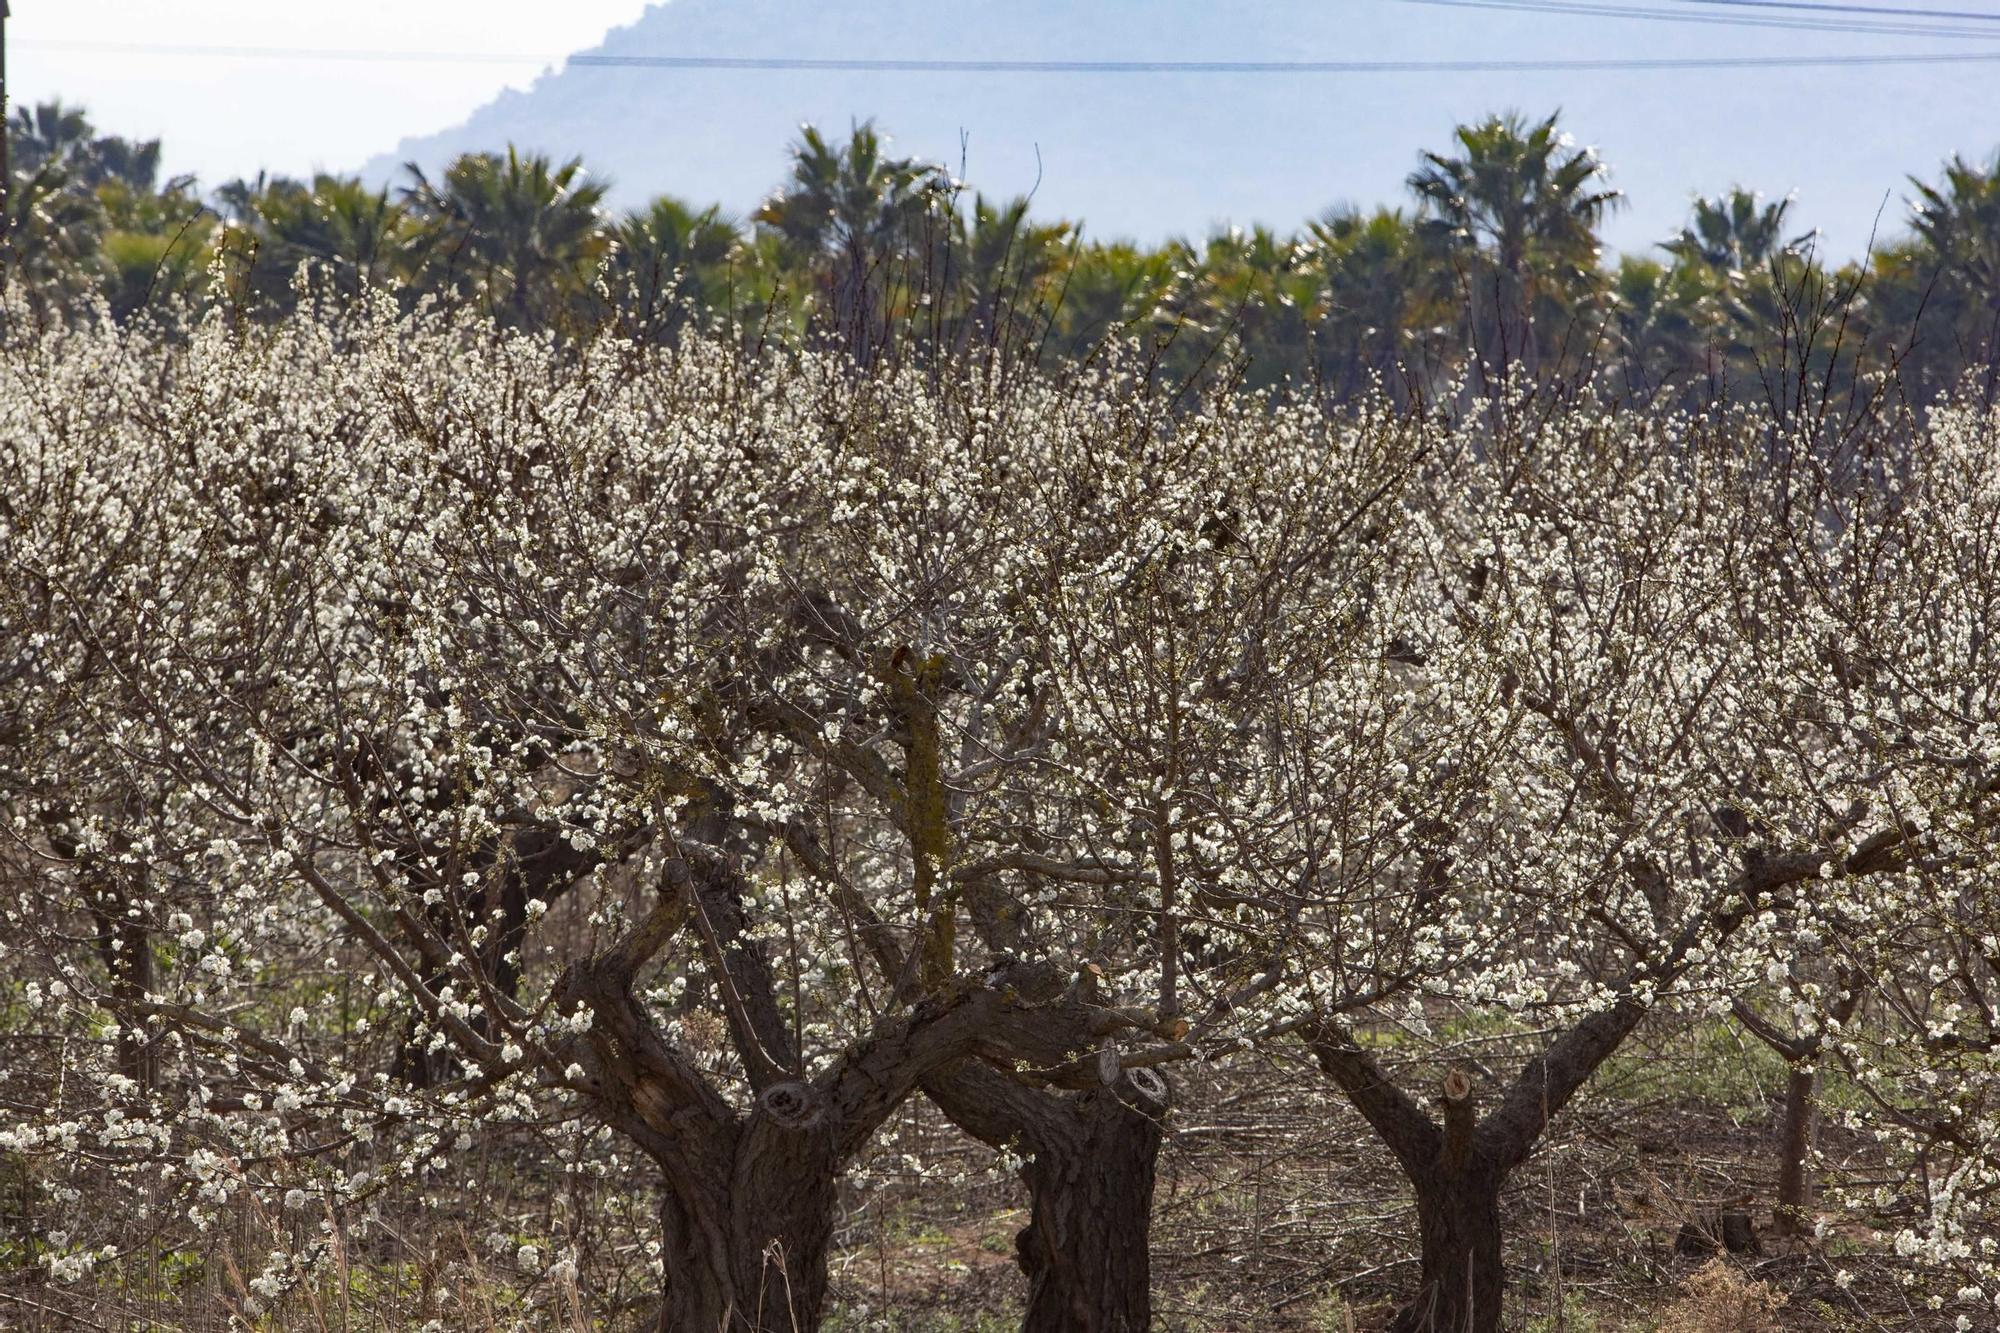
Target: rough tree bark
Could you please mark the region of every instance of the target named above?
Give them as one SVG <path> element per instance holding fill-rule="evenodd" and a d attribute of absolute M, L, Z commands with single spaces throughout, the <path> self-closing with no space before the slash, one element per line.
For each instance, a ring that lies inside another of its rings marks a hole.
<path fill-rule="evenodd" d="M 1423 1284 L 1418 1297 L 1398 1312 L 1390 1327 L 1393 1333 L 1498 1329 L 1504 1297 L 1501 1218 L 1499 1210 L 1500 1176 L 1487 1162 L 1480 1165 L 1486 1169 L 1450 1174 L 1439 1173 L 1419 1180 L 1417 1192 Z"/>
<path fill-rule="evenodd" d="M 1442 1089 L 1443 1132 L 1433 1159 L 1412 1175 L 1417 1201 L 1423 1286 L 1416 1299 L 1400 1310 L 1391 1328 L 1396 1333 L 1497 1328 L 1505 1290 L 1499 1197 L 1507 1172 L 1488 1144 L 1480 1144 L 1473 1118 L 1470 1077 L 1455 1069 L 1445 1078 Z"/>
<path fill-rule="evenodd" d="M 1031 1222 L 1017 1237 L 1017 1258 L 1030 1283 L 1024 1333 L 1142 1333 L 1151 1326 L 1149 1234 L 1160 1131 L 1158 1114 L 1129 1103 L 1116 1089 L 1097 1089 L 1070 1098 L 1071 1134 L 1049 1140 L 1023 1171 L 1031 1199 Z M 1165 1092 L 1164 1080 L 1144 1091 L 1127 1091 L 1133 1102 L 1151 1101 L 1148 1092 Z"/>
<path fill-rule="evenodd" d="M 1414 1191 L 1417 1206 L 1421 1266 L 1418 1293 L 1395 1314 L 1391 1333 L 1496 1333 L 1500 1329 L 1505 1283 L 1499 1196 L 1515 1163 L 1513 1137 L 1502 1121 L 1509 1108 L 1504 1102 L 1485 1126 L 1476 1121 L 1470 1077 L 1454 1068 L 1443 1081 L 1440 1099 L 1441 1124 L 1389 1081 L 1372 1056 L 1344 1035 L 1328 1030 L 1314 1043 L 1314 1053 L 1323 1070 L 1338 1084 L 1392 1150 Z"/>
<path fill-rule="evenodd" d="M 1499 1333 L 1505 1284 L 1499 1197 L 1509 1175 L 1531 1155 L 1548 1125 L 1647 1015 L 1641 989 L 1664 987 L 1685 973 L 1701 944 L 1714 945 L 1728 938 L 1773 889 L 1813 877 L 1826 857 L 1818 852 L 1771 857 L 1755 853 L 1710 914 L 1687 922 L 1657 956 L 1636 963 L 1614 992 L 1619 998 L 1579 1020 L 1522 1069 L 1483 1120 L 1474 1113 L 1471 1081 L 1457 1069 L 1446 1077 L 1441 1097 L 1442 1125 L 1391 1081 L 1370 1053 L 1337 1023 L 1322 1023 L 1310 1032 L 1314 1058 L 1392 1151 L 1417 1196 L 1423 1263 L 1419 1295 L 1398 1316 L 1394 1333 Z M 1904 829 L 1875 834 L 1844 860 L 1845 872 L 1857 875 L 1895 866 L 1906 842 Z"/>
<path fill-rule="evenodd" d="M 1025 1060 L 1043 1069 L 1073 1065 L 1079 1036 L 1094 1044 L 1133 1021 L 1079 997 L 1065 971 L 1047 964 L 1003 964 L 978 977 L 956 977 L 876 1020 L 873 1031 L 809 1076 L 776 1001 L 776 986 L 743 912 L 741 877 L 725 857 L 683 839 L 656 906 L 614 946 L 567 969 L 556 990 L 558 1010 L 588 1009 L 593 1023 L 557 1057 L 578 1060 L 585 1090 L 607 1123 L 629 1136 L 659 1167 L 666 1197 L 661 1229 L 668 1277 L 660 1327 L 725 1333 L 810 1333 L 818 1327 L 826 1288 L 826 1253 L 840 1173 L 853 1155 L 908 1096 L 940 1069 L 972 1059 Z M 723 1014 L 753 1090 L 753 1104 L 743 1113 L 727 1102 L 695 1064 L 666 1041 L 634 994 L 636 973 L 685 926 L 698 935 L 717 980 Z"/>
<path fill-rule="evenodd" d="M 670 1167 L 661 1216 L 664 1267 L 668 1278 L 659 1324 L 661 1330 L 714 1330 L 718 1333 L 807 1333 L 818 1326 L 827 1286 L 827 1264 L 842 1158 L 833 1125 L 818 1110 L 804 1085 L 781 1085 L 775 1097 L 767 1093 L 748 1122 L 717 1136 L 716 1153 L 696 1169 L 684 1158 Z"/>
<path fill-rule="evenodd" d="M 926 1079 L 925 1091 L 962 1130 L 997 1148 L 1010 1148 L 1030 1157 L 1021 1174 L 1030 1194 L 1030 1222 L 1016 1236 L 1017 1260 L 1030 1285 L 1023 1333 L 1138 1333 L 1150 1327 L 1150 1225 L 1161 1123 L 1172 1096 L 1166 1080 L 1150 1069 L 1119 1070 L 1113 1084 L 1073 1094 L 1040 1090 L 976 1062 L 962 1062 Z"/>
<path fill-rule="evenodd" d="M 1500 1196 L 1511 1173 L 1531 1155 L 1547 1125 L 1645 1016 L 1646 1006 L 1628 996 L 1580 1021 L 1521 1071 L 1483 1120 L 1474 1110 L 1471 1079 L 1458 1069 L 1446 1075 L 1439 1099 L 1441 1124 L 1391 1081 L 1372 1056 L 1337 1026 L 1321 1027 L 1313 1044 L 1315 1058 L 1391 1149 L 1416 1195 L 1422 1264 L 1418 1294 L 1397 1314 L 1393 1333 L 1500 1333 L 1505 1286 Z"/>
<path fill-rule="evenodd" d="M 1814 1183 L 1810 1163 L 1816 1120 L 1817 1070 L 1794 1063 L 1787 1071 L 1780 1135 L 1780 1160 L 1773 1220 L 1778 1231 L 1788 1234 L 1804 1233 L 1813 1207 Z"/>

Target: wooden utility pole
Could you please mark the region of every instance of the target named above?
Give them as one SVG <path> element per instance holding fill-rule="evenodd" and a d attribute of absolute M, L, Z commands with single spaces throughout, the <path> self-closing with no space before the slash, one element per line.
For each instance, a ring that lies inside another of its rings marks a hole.
<path fill-rule="evenodd" d="M 13 269 L 13 256 L 11 227 L 12 185 L 9 149 L 11 113 L 6 80 L 6 53 L 5 42 L 6 22 L 10 14 L 9 0 L 0 0 L 0 289 L 4 289 Z"/>

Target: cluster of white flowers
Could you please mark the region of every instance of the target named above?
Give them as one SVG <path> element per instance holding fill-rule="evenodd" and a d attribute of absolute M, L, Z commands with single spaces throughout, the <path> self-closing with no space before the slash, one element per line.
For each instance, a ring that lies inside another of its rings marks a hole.
<path fill-rule="evenodd" d="M 158 333 L 11 324 L 0 374 L 0 713 L 24 740 L 6 768 L 0 911 L 34 1024 L 102 1033 L 101 1099 L 0 1120 L 0 1146 L 65 1170 L 151 1171 L 203 1219 L 248 1190 L 302 1225 L 393 1181 L 435 1178 L 487 1128 L 575 1115 L 562 1169 L 587 1171 L 612 1130 L 643 1148 L 696 1211 L 736 1119 L 847 1116 L 846 1153 L 929 1073 L 912 1000 L 983 1005 L 981 1039 L 1039 1067 L 1207 1057 L 1304 1038 L 1337 1065 L 1346 1033 L 1394 1032 L 1413 1069 L 1442 1069 L 1471 1032 L 1526 1059 L 1543 1034 L 1725 1012 L 1902 1113 L 1869 1122 L 1888 1153 L 1939 1161 L 1899 1253 L 1999 1291 L 1987 1201 L 2000 1181 L 1999 953 L 2000 473 L 1993 415 L 1970 407 L 1880 432 L 1921 449 L 1783 439 L 1736 415 L 1657 419 L 1512 399 L 1461 417 L 1228 399 L 1190 408 L 1119 363 L 1047 381 L 998 366 L 859 370 L 833 354 L 741 351 L 725 341 L 562 348 L 384 304 L 347 319 Z M 249 1285 L 269 1306 L 303 1271 L 284 1250 Z M 556 1243 L 516 1247 L 521 1272 L 576 1275 Z M 1048 1007 L 1036 1033 L 1004 1025 L 1029 1000 Z M 65 1280 L 90 1271 L 78 1249 L 49 1262 Z"/>

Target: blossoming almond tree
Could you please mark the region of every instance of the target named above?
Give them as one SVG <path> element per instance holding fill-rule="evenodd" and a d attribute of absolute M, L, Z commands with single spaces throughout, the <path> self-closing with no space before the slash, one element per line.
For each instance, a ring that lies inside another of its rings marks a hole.
<path fill-rule="evenodd" d="M 1321 1011 L 1302 1031 L 1317 1062 L 1392 1150 L 1415 1192 L 1423 1262 L 1419 1290 L 1394 1325 L 1403 1330 L 1499 1329 L 1504 1286 L 1500 1194 L 1553 1120 L 1651 1012 L 1693 1001 L 1703 1006 L 1736 975 L 1733 948 L 1746 929 L 1771 929 L 1783 898 L 1829 879 L 1860 882 L 1904 868 L 1914 851 L 1910 827 L 1892 811 L 1846 804 L 1829 820 L 1830 785 L 1855 782 L 1818 720 L 1800 713 L 1781 682 L 1820 649 L 1778 615 L 1799 557 L 1776 478 L 1754 430 L 1724 419 L 1611 422 L 1581 409 L 1465 423 L 1440 444 L 1415 520 L 1422 589 L 1372 629 L 1375 654 L 1409 661 L 1413 717 L 1442 712 L 1445 734 L 1496 736 L 1501 743 L 1457 770 L 1472 781 L 1409 793 L 1428 812 L 1428 874 L 1381 876 L 1381 892 L 1427 919 L 1429 966 L 1415 978 L 1416 1005 L 1352 1015 Z M 1336 977 L 1349 931 L 1329 931 L 1310 941 L 1319 971 Z M 1409 1061 L 1438 1078 L 1434 1116 L 1394 1074 Z M 1515 1070 L 1495 1069 L 1495 1052 L 1514 1052 Z"/>
<path fill-rule="evenodd" d="M 1209 920 L 1228 913 L 1245 848 L 1227 842 L 1223 814 L 1255 796 L 1275 755 L 1258 723 L 1297 643 L 1337 643 L 1364 611 L 1367 572 L 1382 561 L 1372 525 L 1409 473 L 1414 434 L 1389 417 L 1333 422 L 1308 407 L 1219 402 L 1125 431 L 1122 449 L 1092 445 L 1067 468 L 1045 468 L 1028 493 L 1027 588 L 1011 615 L 1037 715 L 1037 747 L 985 800 L 1017 823 L 1060 816 L 1095 856 L 1089 875 L 1051 863 L 1019 868 L 1026 890 L 1090 908 L 1084 952 L 1130 995 L 1149 997 L 1173 1041 L 1149 1051 L 1106 1045 L 1097 1058 L 1107 1087 L 1058 1096 L 963 1065 L 927 1081 L 926 1090 L 969 1133 L 1030 1152 L 1031 1224 L 1018 1240 L 1031 1280 L 1027 1328 L 1147 1327 L 1147 1238 L 1159 1117 L 1170 1094 L 1167 1069 L 1147 1066 L 1152 1057 L 1215 1048 L 1240 1007 L 1268 987 L 1274 940 L 1214 939 Z M 1038 915 L 988 879 L 974 889 L 972 920 L 989 945 L 1015 954 L 1046 949 L 1031 934 Z M 1042 913 L 1039 921 L 1076 929 L 1067 915 Z"/>
<path fill-rule="evenodd" d="M 803 1330 L 820 1320 L 842 1173 L 899 1104 L 921 1090 L 972 1135 L 1025 1156 L 1030 1328 L 1144 1328 L 1152 1177 L 1176 1062 L 1259 1045 L 1340 1089 L 1410 1182 L 1422 1269 L 1399 1330 L 1499 1328 L 1506 1182 L 1642 1022 L 1755 1021 L 1845 1076 L 1924 1214 L 1898 1244 L 1989 1299 L 1994 973 L 1993 416 L 1973 405 L 1827 447 L 1727 413 L 1689 419 L 1505 400 L 1479 419 L 1184 398 L 1117 364 L 1053 378 L 992 364 L 858 370 L 837 355 L 549 343 L 385 305 L 254 329 L 217 319 L 179 335 L 8 324 L 0 381 L 0 958 L 53 1056 L 12 1079 L 0 1147 L 205 1227 L 246 1190 L 286 1217 L 325 1216 L 245 1285 L 267 1307 L 311 1274 L 387 1180 L 432 1181 L 483 1132 L 559 1122 L 568 1160 L 636 1154 L 659 1182 L 663 1328 Z M 48 1235 L 50 1270 L 78 1278 L 104 1249 L 67 1223 Z"/>
<path fill-rule="evenodd" d="M 243 337 L 211 323 L 182 350 L 108 339 L 94 349 L 99 377 L 138 357 L 166 389 L 106 424 L 148 499 L 111 590 L 80 597 L 73 565 L 121 537 L 116 521 L 76 543 L 67 527 L 105 516 L 56 504 L 8 552 L 41 593 L 20 697 L 39 708 L 87 661 L 100 687 L 81 739 L 131 789 L 158 787 L 172 842 L 149 838 L 129 802 L 99 799 L 80 820 L 59 761 L 19 782 L 11 911 L 79 1002 L 169 1041 L 179 1058 L 159 1096 L 115 1108 L 123 1136 L 185 1145 L 196 1121 L 237 1155 L 339 1159 L 370 1135 L 394 1128 L 410 1171 L 437 1164 L 454 1131 L 546 1096 L 573 1097 L 659 1166 L 669 1327 L 805 1328 L 818 1320 L 840 1167 L 926 1075 L 975 1054 L 1095 1078 L 1087 1056 L 1105 1035 L 1155 1022 L 1050 958 L 969 959 L 954 939 L 965 859 L 1064 858 L 1025 830 L 978 824 L 979 845 L 947 824 L 945 716 L 979 697 L 960 680 L 1009 673 L 1001 601 L 1017 592 L 990 534 L 959 549 L 931 519 L 973 501 L 980 469 L 1065 428 L 1030 411 L 987 436 L 910 383 L 854 385 L 839 362 L 802 358 L 748 368 L 712 345 L 643 366 L 608 342 L 574 364 L 529 341 L 491 343 L 474 329 L 383 316 L 341 329 L 306 322 Z M 95 904 L 104 861 L 160 887 L 136 909 L 188 951 L 157 990 L 94 975 L 64 946 L 70 920 Z M 348 1056 L 311 1007 L 279 1002 L 303 949 L 368 973 L 379 992 L 370 1020 L 438 1060 L 420 1090 Z M 862 547 L 841 607 L 815 586 L 839 555 L 829 522 L 876 514 L 888 539 Z M 931 557 L 993 568 L 977 606 L 926 608 L 920 595 Z M 55 467 L 88 472 L 97 443 L 58 418 L 28 424 Z M 719 1010 L 730 1048 L 704 1058 L 675 1037 L 674 1013 Z M 643 981 L 663 968 L 685 987 L 663 1007 Z M 882 459 L 907 446 L 929 489 Z M 366 1183 L 326 1176 L 335 1203 Z M 558 933 L 548 902 L 582 917 Z M 553 962 L 531 978 L 522 960 L 539 950 Z M 899 502 L 926 515 L 899 533 Z"/>
<path fill-rule="evenodd" d="M 1840 466 L 1792 478 L 1795 541 L 1788 598 L 1773 607 L 1810 652 L 1796 655 L 1788 685 L 1819 744 L 1812 796 L 1828 826 L 1841 832 L 1883 822 L 1903 829 L 1907 851 L 1887 874 L 1863 885 L 1837 875 L 1791 905 L 1775 932 L 1782 945 L 1766 977 L 1794 1026 L 1812 1035 L 1814 1065 L 1839 1073 L 1859 1103 L 1842 1116 L 1888 1154 L 1889 1178 L 1836 1194 L 1854 1207 L 1908 1217 L 1893 1241 L 1913 1283 L 1924 1269 L 1956 1277 L 1957 1328 L 1989 1324 L 2000 1301 L 1992 1193 L 1996 1181 L 1994 1055 L 2000 856 L 1993 811 L 2000 794 L 2000 666 L 1994 658 L 2000 591 L 2000 479 L 1993 410 L 1970 393 L 1902 435 L 1864 431 Z M 1830 957 L 1844 972 L 1838 989 L 1818 985 L 1804 958 Z M 1948 1303 L 1941 1289 L 1925 1297 L 1933 1311 Z"/>

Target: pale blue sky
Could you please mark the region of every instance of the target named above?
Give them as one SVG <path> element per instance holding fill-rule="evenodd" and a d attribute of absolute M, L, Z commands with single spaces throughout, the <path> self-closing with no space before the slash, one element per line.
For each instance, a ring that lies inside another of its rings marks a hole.
<path fill-rule="evenodd" d="M 56 95 L 84 103 L 103 130 L 164 139 L 168 170 L 197 172 L 208 183 L 255 172 L 259 165 L 296 174 L 317 165 L 350 169 L 409 134 L 438 129 L 461 119 L 505 86 L 525 87 L 546 63 L 597 41 L 608 28 L 639 16 L 644 0 L 181 0 L 13 0 L 10 33 L 10 94 L 16 103 Z M 118 43 L 412 52 L 443 51 L 528 56 L 526 62 L 480 63 L 273 60 L 62 49 L 67 44 Z"/>
<path fill-rule="evenodd" d="M 628 202 L 664 190 L 745 213 L 783 170 L 784 139 L 804 117 L 830 125 L 878 114 L 904 150 L 956 162 L 961 129 L 970 135 L 972 181 L 996 193 L 1028 188 L 1041 170 L 1039 210 L 1086 218 L 1093 232 L 1157 239 L 1227 221 L 1266 221 L 1287 229 L 1334 202 L 1398 202 L 1419 148 L 1443 146 L 1454 123 L 1495 108 L 1562 109 L 1571 132 L 1601 150 L 1633 204 L 1606 229 L 1613 246 L 1640 250 L 1669 234 L 1694 194 L 1740 182 L 1775 196 L 1795 191 L 1800 221 L 1823 228 L 1831 252 L 1858 253 L 1880 209 L 1886 235 L 1900 229 L 1909 172 L 1928 176 L 1954 150 L 1983 159 L 2000 145 L 2000 63 L 1760 70 L 1438 73 L 1321 77 L 809 75 L 580 69 L 550 81 L 541 100 L 508 102 L 479 121 L 531 139 L 558 103 L 575 112 L 534 148 L 585 154 Z M 262 168 L 289 173 L 398 163 L 507 88 L 528 88 L 548 64 L 642 15 L 644 0 L 342 0 L 15 0 L 9 63 L 17 101 L 59 94 L 86 104 L 104 130 L 165 139 L 168 170 L 196 172 L 209 185 Z M 677 0 L 674 23 L 645 30 L 685 35 L 685 50 L 722 55 L 1222 59 L 1561 59 L 2000 52 L 2000 22 L 1947 34 L 1836 33 L 1362 0 L 869 0 Z M 66 44 L 110 42 L 525 56 L 521 63 L 252 59 L 68 49 Z M 1698 16 L 1747 14 L 1678 0 L 1609 0 L 1614 5 Z M 2000 0 L 1954 0 L 1953 8 L 2000 10 Z"/>

